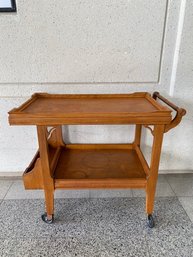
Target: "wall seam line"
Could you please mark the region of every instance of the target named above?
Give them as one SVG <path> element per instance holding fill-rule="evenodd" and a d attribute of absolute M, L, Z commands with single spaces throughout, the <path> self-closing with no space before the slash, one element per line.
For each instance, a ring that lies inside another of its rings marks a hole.
<path fill-rule="evenodd" d="M 186 0 L 182 0 L 180 7 L 180 10 L 178 24 L 176 40 L 175 48 L 174 53 L 172 69 L 171 75 L 170 86 L 169 95 L 172 97 L 174 94 L 176 78 L 178 65 L 179 59 L 179 55 L 181 43 L 182 36 L 184 24 L 185 13 L 186 5 Z"/>

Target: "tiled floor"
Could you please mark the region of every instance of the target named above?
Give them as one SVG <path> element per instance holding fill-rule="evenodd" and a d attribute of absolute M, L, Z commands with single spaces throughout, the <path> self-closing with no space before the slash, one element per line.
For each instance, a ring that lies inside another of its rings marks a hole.
<path fill-rule="evenodd" d="M 173 175 L 167 174 L 169 175 L 159 175 L 156 194 L 157 197 L 167 197 L 177 196 L 179 199 L 183 207 L 192 221 L 193 221 L 193 174 L 177 174 Z M 144 190 L 57 190 L 55 193 L 55 198 L 97 198 L 120 197 L 145 197 L 145 193 Z M 44 197 L 43 191 L 39 190 L 25 190 L 23 186 L 21 179 L 6 179 L 0 178 L 0 199 L 43 199 Z"/>
<path fill-rule="evenodd" d="M 154 216 L 157 223 L 156 227 L 152 229 L 147 228 L 146 224 L 144 191 L 140 190 L 59 190 L 55 192 L 56 204 L 56 221 L 53 225 L 48 225 L 42 222 L 40 218 L 44 204 L 42 191 L 25 191 L 21 179 L 0 179 L 0 256 L 4 257 L 55 256 L 71 257 L 75 256 L 84 257 L 91 256 L 95 257 L 132 256 L 176 256 L 189 257 L 193 256 L 193 174 L 177 174 L 175 175 L 160 175 L 158 181 Z"/>

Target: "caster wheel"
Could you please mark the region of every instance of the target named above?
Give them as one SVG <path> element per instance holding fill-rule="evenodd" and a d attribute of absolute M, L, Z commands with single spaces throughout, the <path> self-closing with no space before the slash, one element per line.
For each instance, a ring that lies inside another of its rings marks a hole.
<path fill-rule="evenodd" d="M 44 213 L 41 217 L 44 222 L 48 224 L 52 224 L 54 220 L 54 216 L 53 214 L 51 219 L 48 219 L 47 214 L 48 213 Z"/>
<path fill-rule="evenodd" d="M 150 214 L 149 213 L 147 223 L 149 228 L 153 228 L 155 224 L 154 225 L 154 220 L 152 215 Z"/>

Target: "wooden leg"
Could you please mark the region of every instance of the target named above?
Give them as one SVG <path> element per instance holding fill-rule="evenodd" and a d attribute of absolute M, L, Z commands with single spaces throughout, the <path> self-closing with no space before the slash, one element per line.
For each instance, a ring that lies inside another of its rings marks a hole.
<path fill-rule="evenodd" d="M 140 146 L 141 136 L 142 125 L 137 124 L 136 127 L 135 131 L 135 135 L 134 144 L 138 146 Z"/>
<path fill-rule="evenodd" d="M 52 219 L 52 217 L 54 214 L 54 191 L 52 190 L 44 190 L 45 196 L 45 207 L 47 215 L 48 220 Z"/>
<path fill-rule="evenodd" d="M 58 145 L 63 146 L 65 146 L 65 144 L 63 140 L 62 130 L 62 126 L 61 125 L 59 126 L 60 125 L 56 126 L 56 131 L 57 137 Z"/>
<path fill-rule="evenodd" d="M 42 219 L 47 223 L 52 223 L 53 219 L 54 209 L 54 181 L 52 177 L 51 178 L 51 173 L 49 159 L 48 145 L 47 138 L 47 128 L 44 126 L 37 126 L 38 136 L 39 145 L 40 159 L 41 163 L 41 167 L 43 182 L 44 191 L 45 195 L 46 213 L 47 214 L 42 215 Z"/>
<path fill-rule="evenodd" d="M 156 187 L 157 180 L 158 174 L 159 165 L 161 150 L 163 137 L 164 131 L 164 125 L 155 125 L 154 128 L 154 137 L 152 151 L 150 169 L 150 173 L 147 181 L 146 192 L 146 211 L 148 215 L 151 215 L 153 211 L 154 207 L 154 202 Z"/>

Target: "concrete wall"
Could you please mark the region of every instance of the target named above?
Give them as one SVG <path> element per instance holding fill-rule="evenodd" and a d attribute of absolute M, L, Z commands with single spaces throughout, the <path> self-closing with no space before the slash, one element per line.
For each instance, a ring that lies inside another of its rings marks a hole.
<path fill-rule="evenodd" d="M 188 170 L 193 170 L 192 148 L 193 144 L 193 115 L 192 100 L 193 94 L 192 83 L 193 79 L 192 40 L 193 5 L 190 0 L 150 0 L 92 0 L 85 0 L 81 1 L 73 0 L 61 1 L 41 0 L 29 1 L 17 0 L 17 14 L 8 14 L 0 13 L 0 136 L 0 172 L 19 172 L 25 169 L 37 148 L 36 128 L 27 126 L 9 127 L 6 112 L 22 103 L 34 92 L 65 93 L 125 93 L 139 91 L 159 91 L 178 105 L 186 108 L 188 113 L 180 126 L 165 135 L 161 164 L 162 172 L 170 172 Z M 132 140 L 133 128 L 126 126 L 70 126 L 64 128 L 64 137 L 67 142 L 127 142 Z M 145 154 L 149 159 L 151 137 L 149 133 L 144 132 L 143 137 Z"/>

